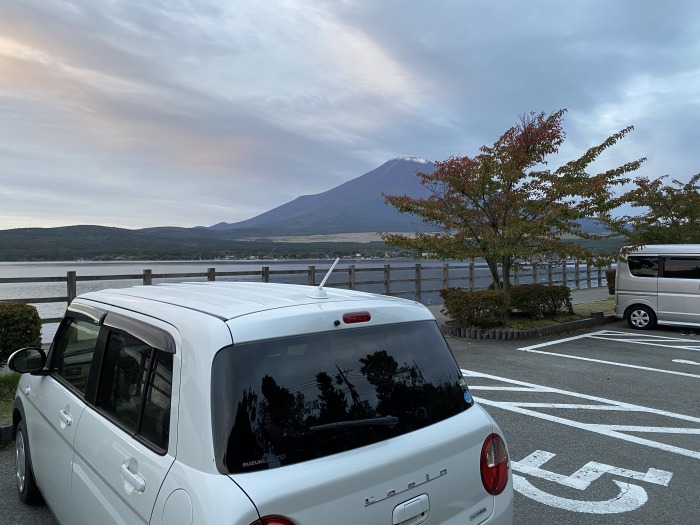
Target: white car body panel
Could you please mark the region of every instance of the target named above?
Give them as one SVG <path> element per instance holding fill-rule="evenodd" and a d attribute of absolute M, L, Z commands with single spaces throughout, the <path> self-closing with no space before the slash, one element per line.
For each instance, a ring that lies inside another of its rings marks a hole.
<path fill-rule="evenodd" d="M 205 524 L 250 525 L 261 516 L 280 513 L 300 525 L 318 523 L 391 523 L 422 504 L 430 506 L 425 515 L 409 519 L 405 523 L 512 525 L 513 507 L 512 477 L 509 470 L 507 487 L 498 497 L 487 494 L 480 477 L 480 456 L 485 439 L 492 433 L 503 434 L 487 413 L 476 403 L 459 414 L 417 430 L 356 449 L 280 467 L 241 474 L 223 474 L 218 469 L 214 450 L 212 400 L 212 360 L 223 347 L 235 352 L 236 344 L 306 334 L 357 329 L 356 325 L 339 322 L 343 313 L 365 311 L 372 317 L 364 326 L 435 320 L 427 307 L 411 301 L 344 290 L 327 289 L 328 299 L 307 297 L 310 287 L 259 283 L 195 283 L 183 285 L 144 286 L 88 293 L 76 299 L 75 303 L 103 309 L 168 332 L 175 342 L 169 444 L 165 454 L 154 451 L 66 389 L 50 376 L 23 376 L 19 386 L 38 390 L 35 399 L 25 401 L 32 457 L 40 486 L 61 524 L 81 525 L 91 523 L 180 525 Z M 32 403 L 38 404 L 45 415 L 69 405 L 75 423 L 57 440 L 57 418 L 42 417 Z M 122 468 L 126 464 L 146 482 L 142 494 L 125 483 Z"/>
<path fill-rule="evenodd" d="M 84 402 L 52 376 L 23 376 L 18 392 L 22 399 L 26 418 L 32 423 L 28 431 L 34 473 L 45 498 L 50 504 L 53 513 L 61 523 L 72 523 L 71 484 L 71 470 L 73 459 L 73 447 L 76 430 L 86 405 Z M 68 426 L 58 418 L 61 412 L 73 420 Z"/>
<path fill-rule="evenodd" d="M 493 421 L 480 406 L 476 405 L 463 413 L 425 428 L 385 441 L 339 454 L 275 469 L 231 476 L 253 500 L 263 515 L 279 513 L 280 509 L 297 523 L 320 523 L 331 515 L 333 524 L 382 523 L 391 524 L 394 508 L 425 493 L 430 501 L 426 524 L 478 524 L 493 516 L 495 498 L 485 491 L 478 474 L 482 443 L 494 430 Z M 508 492 L 501 499 L 502 507 L 498 510 L 508 516 Z M 469 518 L 478 514 L 478 520 Z"/>

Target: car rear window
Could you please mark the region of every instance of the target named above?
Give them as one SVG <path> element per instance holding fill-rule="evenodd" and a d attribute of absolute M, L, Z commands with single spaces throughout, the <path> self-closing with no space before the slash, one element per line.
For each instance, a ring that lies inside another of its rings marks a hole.
<path fill-rule="evenodd" d="M 218 351 L 213 363 L 211 388 L 214 443 L 217 467 L 221 473 L 238 473 L 274 468 L 342 452 L 398 436 L 449 418 L 469 408 L 473 402 L 458 367 L 435 322 L 425 321 L 349 329 L 235 345 Z"/>

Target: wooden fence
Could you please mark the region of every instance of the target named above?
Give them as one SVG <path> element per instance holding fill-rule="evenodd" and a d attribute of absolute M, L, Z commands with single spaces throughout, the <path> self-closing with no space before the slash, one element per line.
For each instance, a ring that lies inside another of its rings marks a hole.
<path fill-rule="evenodd" d="M 334 270 L 332 280 L 326 286 L 361 290 L 397 296 L 407 296 L 419 302 L 430 296 L 434 297 L 442 288 L 459 287 L 472 290 L 486 288 L 492 281 L 486 264 L 472 262 L 466 263 L 445 263 L 441 265 L 418 263 L 414 265 L 396 265 L 386 264 L 382 266 L 368 267 L 351 264 L 344 268 L 339 267 Z M 318 268 L 313 265 L 303 269 L 272 269 L 268 265 L 253 271 L 218 271 L 213 267 L 204 272 L 188 273 L 155 273 L 145 268 L 141 274 L 107 275 L 94 276 L 78 275 L 76 271 L 68 271 L 65 277 L 0 278 L 0 285 L 27 283 L 66 283 L 66 295 L 43 297 L 2 298 L 2 290 L 0 286 L 0 303 L 9 302 L 31 304 L 60 303 L 69 304 L 77 295 L 77 282 L 138 280 L 144 285 L 151 285 L 158 280 L 184 281 L 196 279 L 209 281 L 224 280 L 275 282 L 293 282 L 300 284 L 317 285 L 326 273 L 328 268 Z M 552 285 L 566 285 L 576 289 L 606 286 L 603 280 L 605 268 L 569 261 L 563 264 L 530 264 L 522 266 L 513 273 L 514 284 L 541 283 Z M 42 323 L 57 323 L 61 318 L 42 318 Z"/>

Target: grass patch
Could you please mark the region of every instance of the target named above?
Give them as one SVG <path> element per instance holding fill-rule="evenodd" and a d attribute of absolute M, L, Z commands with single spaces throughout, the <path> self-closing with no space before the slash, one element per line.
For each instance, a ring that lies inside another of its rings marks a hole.
<path fill-rule="evenodd" d="M 584 317 L 589 317 L 592 312 L 602 312 L 605 314 L 614 314 L 615 298 L 613 295 L 604 300 L 582 303 L 573 305 L 575 313 Z"/>
<path fill-rule="evenodd" d="M 526 330 L 546 327 L 554 325 L 562 324 L 566 322 L 573 321 L 588 317 L 575 314 L 571 315 L 567 314 L 563 314 L 555 317 L 551 317 L 540 319 L 536 319 L 526 316 L 521 316 L 517 314 L 512 314 L 509 316 L 507 329 L 520 330 Z"/>
<path fill-rule="evenodd" d="M 20 376 L 21 375 L 13 372 L 7 375 L 0 376 L 0 425 L 9 424 L 12 420 L 12 413 L 14 405 L 15 393 Z"/>
<path fill-rule="evenodd" d="M 516 314 L 512 314 L 509 318 L 509 329 L 525 330 L 545 327 L 591 317 L 591 313 L 602 312 L 606 315 L 610 315 L 614 314 L 615 297 L 612 296 L 604 300 L 594 301 L 576 304 L 573 304 L 574 314 L 563 314 L 554 318 L 536 319 L 529 318 L 525 316 L 520 317 Z"/>

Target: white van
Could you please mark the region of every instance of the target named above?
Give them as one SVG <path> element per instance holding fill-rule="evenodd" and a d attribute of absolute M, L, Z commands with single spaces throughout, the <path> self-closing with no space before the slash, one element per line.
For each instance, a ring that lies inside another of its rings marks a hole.
<path fill-rule="evenodd" d="M 676 245 L 647 245 L 628 254 L 625 259 L 618 264 L 616 275 L 616 295 L 615 314 L 617 318 L 626 319 L 632 328 L 641 329 L 649 329 L 657 324 L 666 325 L 700 326 L 700 244 L 678 244 Z"/>

